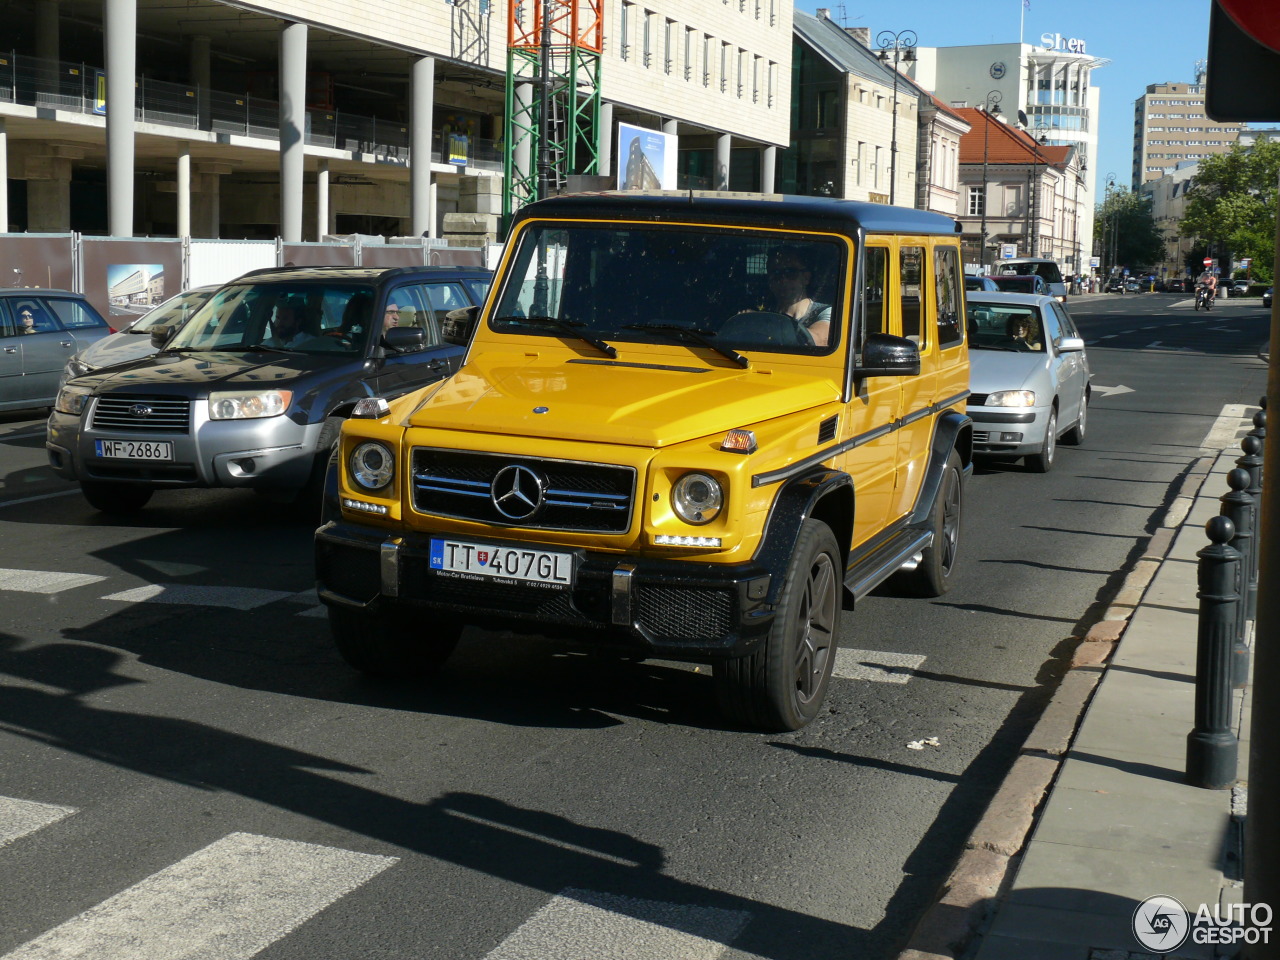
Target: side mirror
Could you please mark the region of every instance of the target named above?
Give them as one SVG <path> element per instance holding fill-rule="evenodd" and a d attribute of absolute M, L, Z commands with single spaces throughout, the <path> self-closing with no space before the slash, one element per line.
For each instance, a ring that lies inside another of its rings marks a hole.
<path fill-rule="evenodd" d="M 425 344 L 425 331 L 419 327 L 395 327 L 386 331 L 383 336 L 382 343 L 387 349 L 397 353 L 408 353 L 417 352 L 423 349 Z"/>
<path fill-rule="evenodd" d="M 479 313 L 479 306 L 469 306 L 449 311 L 445 316 L 441 326 L 442 338 L 446 343 L 458 346 L 467 346 L 474 332 Z"/>
<path fill-rule="evenodd" d="M 158 350 L 162 350 L 176 331 L 174 327 L 166 325 L 160 325 L 150 329 L 150 341 L 152 346 Z"/>
<path fill-rule="evenodd" d="M 1083 339 L 1078 337 L 1062 337 L 1057 344 L 1058 353 L 1079 352 L 1085 350 L 1085 343 Z"/>
<path fill-rule="evenodd" d="M 876 376 L 903 377 L 920 375 L 921 363 L 918 345 L 909 339 L 888 334 L 875 333 L 868 336 L 862 351 L 862 362 L 854 368 L 855 376 L 861 378 Z"/>

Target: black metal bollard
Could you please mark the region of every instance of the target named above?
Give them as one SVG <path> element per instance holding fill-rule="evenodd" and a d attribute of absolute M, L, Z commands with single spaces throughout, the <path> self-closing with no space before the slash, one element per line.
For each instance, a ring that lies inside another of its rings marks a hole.
<path fill-rule="evenodd" d="M 1234 604 L 1236 614 L 1232 640 L 1232 683 L 1236 689 L 1242 688 L 1247 684 L 1250 654 L 1245 642 L 1247 620 L 1244 593 L 1249 568 L 1256 549 L 1254 532 L 1256 505 L 1246 489 L 1251 481 L 1248 470 L 1238 467 L 1229 471 L 1226 478 L 1230 491 L 1221 497 L 1221 516 L 1230 520 L 1236 531 L 1229 545 L 1240 554 L 1240 572 L 1238 580 L 1239 601 Z"/>
<path fill-rule="evenodd" d="M 1250 478 L 1249 486 L 1245 489 L 1253 501 L 1254 533 L 1259 529 L 1261 508 L 1261 482 L 1263 458 L 1263 440 L 1251 434 L 1240 440 L 1244 455 L 1236 460 L 1237 466 L 1248 471 Z M 1256 534 L 1251 541 L 1252 553 L 1245 558 L 1244 595 L 1244 618 L 1248 620 L 1256 619 L 1260 546 Z"/>
<path fill-rule="evenodd" d="M 1253 416 L 1254 429 L 1247 435 L 1256 437 L 1265 448 L 1267 413 L 1266 415 L 1267 398 L 1264 394 L 1259 400 L 1260 410 Z M 1258 476 L 1258 485 L 1262 487 L 1263 481 L 1262 468 L 1260 464 Z"/>
<path fill-rule="evenodd" d="M 1195 724 L 1187 739 L 1186 780 L 1190 785 L 1211 789 L 1223 789 L 1233 784 L 1237 776 L 1238 741 L 1231 731 L 1232 696 L 1232 635 L 1235 628 L 1240 562 L 1239 553 L 1228 544 L 1235 532 L 1233 523 L 1225 516 L 1210 518 L 1204 527 L 1212 544 L 1198 552 L 1199 609 L 1195 703 Z"/>

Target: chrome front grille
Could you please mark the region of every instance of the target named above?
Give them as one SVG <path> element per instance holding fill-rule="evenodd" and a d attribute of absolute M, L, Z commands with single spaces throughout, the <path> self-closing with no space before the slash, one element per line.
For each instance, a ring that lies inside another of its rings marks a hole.
<path fill-rule="evenodd" d="M 184 398 L 112 395 L 98 398 L 92 414 L 92 428 L 102 429 L 178 433 L 187 433 L 190 427 L 191 401 Z"/>
<path fill-rule="evenodd" d="M 635 493 L 636 471 L 631 467 L 430 448 L 414 448 L 411 461 L 413 506 L 418 512 L 506 526 L 575 532 L 624 533 L 629 529 Z M 496 479 L 503 486 L 498 495 L 508 492 L 499 474 L 511 478 L 511 468 L 518 468 L 528 481 L 521 500 L 512 501 L 504 514 L 495 501 L 494 486 Z M 521 508 L 536 500 L 536 506 L 524 516 Z"/>

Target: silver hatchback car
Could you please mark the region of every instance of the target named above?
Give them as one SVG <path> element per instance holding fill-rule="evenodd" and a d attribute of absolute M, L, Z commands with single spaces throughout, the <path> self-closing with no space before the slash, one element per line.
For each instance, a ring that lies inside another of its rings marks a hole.
<path fill-rule="evenodd" d="M 979 456 L 1021 458 L 1032 472 L 1048 472 L 1055 462 L 1058 439 L 1071 445 L 1082 443 L 1086 433 L 1091 374 L 1083 341 L 1066 308 L 1051 296 L 995 293 L 971 293 L 966 296 L 969 331 L 971 393 L 967 411 L 973 422 L 973 453 Z"/>
<path fill-rule="evenodd" d="M 11 288 L 0 290 L 0 411 L 52 406 L 65 365 L 71 356 L 114 332 L 106 321 L 82 294 L 59 290 Z"/>

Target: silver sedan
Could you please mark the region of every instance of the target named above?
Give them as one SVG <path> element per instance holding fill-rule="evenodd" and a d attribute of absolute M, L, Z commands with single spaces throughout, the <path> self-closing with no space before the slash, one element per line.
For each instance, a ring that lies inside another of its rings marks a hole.
<path fill-rule="evenodd" d="M 966 296 L 971 368 L 971 391 L 967 410 L 974 423 L 973 454 L 1004 458 L 1022 457 L 1031 472 L 1048 472 L 1054 464 L 1058 441 L 1079 445 L 1085 438 L 1091 377 L 1084 342 L 1065 307 L 1049 296 L 974 292 Z"/>

